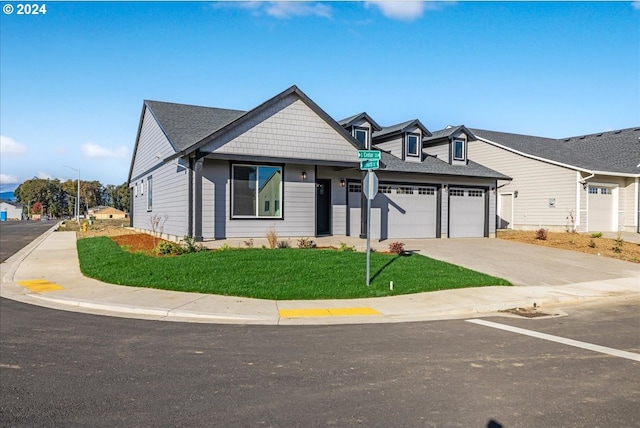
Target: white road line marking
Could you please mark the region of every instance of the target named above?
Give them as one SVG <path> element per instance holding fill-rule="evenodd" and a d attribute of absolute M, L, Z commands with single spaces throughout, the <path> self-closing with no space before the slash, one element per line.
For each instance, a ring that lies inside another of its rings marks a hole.
<path fill-rule="evenodd" d="M 630 352 L 602 346 L 574 340 L 552 335 L 524 329 L 507 325 L 497 323 L 480 319 L 468 319 L 467 322 L 512 332 L 558 343 L 585 349 L 635 361 L 640 362 L 640 354 Z"/>

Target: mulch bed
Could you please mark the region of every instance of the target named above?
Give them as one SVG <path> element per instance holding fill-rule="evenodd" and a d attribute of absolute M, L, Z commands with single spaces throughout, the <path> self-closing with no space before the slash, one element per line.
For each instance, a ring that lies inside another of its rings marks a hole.
<path fill-rule="evenodd" d="M 153 252 L 155 249 L 160 239 L 147 234 L 129 234 L 127 235 L 113 236 L 109 237 L 120 246 L 131 252 Z"/>

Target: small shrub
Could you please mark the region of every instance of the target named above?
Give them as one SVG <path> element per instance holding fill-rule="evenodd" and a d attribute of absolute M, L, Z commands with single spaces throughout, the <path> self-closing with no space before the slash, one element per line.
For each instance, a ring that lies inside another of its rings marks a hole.
<path fill-rule="evenodd" d="M 569 212 L 566 218 L 567 222 L 565 226 L 565 231 L 568 233 L 577 233 L 576 228 L 576 223 L 575 214 L 574 210 L 569 210 Z"/>
<path fill-rule="evenodd" d="M 278 241 L 278 236 L 274 226 L 272 226 L 267 232 L 266 236 L 269 246 L 269 248 L 273 249 L 277 247 Z"/>
<path fill-rule="evenodd" d="M 547 240 L 548 234 L 548 230 L 543 228 L 539 228 L 541 229 L 536 230 L 535 237 L 535 239 L 542 240 Z"/>
<path fill-rule="evenodd" d="M 277 248 L 280 249 L 285 249 L 290 247 L 289 242 L 287 241 L 279 241 L 277 244 Z"/>
<path fill-rule="evenodd" d="M 616 236 L 614 247 L 611 249 L 616 253 L 621 253 L 622 251 L 622 247 L 624 243 L 624 240 L 622 239 L 621 232 L 618 232 L 617 237 Z"/>
<path fill-rule="evenodd" d="M 219 250 L 217 251 L 227 251 L 232 250 L 232 246 L 231 248 L 227 243 L 225 243 L 217 249 Z"/>
<path fill-rule="evenodd" d="M 593 233 L 589 236 L 591 236 L 591 238 L 600 238 L 604 235 L 603 234 L 602 232 L 595 232 L 597 233 Z"/>
<path fill-rule="evenodd" d="M 155 248 L 156 254 L 161 255 L 178 255 L 183 252 L 181 247 L 174 243 L 168 241 L 160 240 Z"/>
<path fill-rule="evenodd" d="M 592 238 L 587 245 L 591 248 L 596 248 L 596 244 L 594 240 Z"/>
<path fill-rule="evenodd" d="M 184 253 L 192 253 L 199 252 L 204 250 L 204 246 L 200 244 L 197 244 L 194 238 L 189 236 L 184 236 L 182 244 L 182 248 Z"/>
<path fill-rule="evenodd" d="M 348 246 L 346 243 L 342 242 L 341 241 L 340 246 L 337 250 L 343 252 L 354 252 L 356 251 L 355 246 Z"/>
<path fill-rule="evenodd" d="M 254 248 L 254 242 L 253 238 L 243 242 L 247 248 Z"/>
<path fill-rule="evenodd" d="M 389 251 L 390 253 L 399 255 L 404 254 L 404 243 L 400 242 L 394 242 L 389 244 Z"/>
<path fill-rule="evenodd" d="M 308 249 L 315 248 L 316 246 L 315 242 L 307 237 L 303 238 L 298 239 L 297 243 L 297 247 L 300 249 Z"/>

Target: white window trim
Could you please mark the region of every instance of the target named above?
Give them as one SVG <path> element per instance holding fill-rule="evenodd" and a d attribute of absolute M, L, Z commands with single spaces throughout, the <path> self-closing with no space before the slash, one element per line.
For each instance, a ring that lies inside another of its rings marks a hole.
<path fill-rule="evenodd" d="M 414 133 L 407 133 L 406 136 L 406 144 L 407 156 L 418 157 L 420 154 L 420 134 Z M 416 151 L 417 152 L 413 153 L 409 151 L 410 144 L 409 146 L 409 141 L 411 137 L 415 137 L 416 139 Z"/>
<path fill-rule="evenodd" d="M 152 176 L 148 176 L 150 177 L 147 177 L 147 188 L 148 186 L 147 193 L 147 212 L 151 212 L 153 208 L 153 204 L 152 197 L 153 197 L 152 192 L 153 181 L 152 180 Z"/>
<path fill-rule="evenodd" d="M 452 152 L 452 156 L 453 160 L 460 161 L 464 161 L 466 158 L 466 147 L 465 140 L 461 139 L 454 139 L 453 142 Z M 462 153 L 460 157 L 456 157 L 456 145 L 459 141 L 462 145 Z"/>
<path fill-rule="evenodd" d="M 364 127 L 354 126 L 353 131 L 353 137 L 357 140 L 359 141 L 357 137 L 357 132 L 360 131 L 364 132 L 365 134 L 364 148 L 367 149 L 370 147 L 370 133 L 368 128 Z"/>

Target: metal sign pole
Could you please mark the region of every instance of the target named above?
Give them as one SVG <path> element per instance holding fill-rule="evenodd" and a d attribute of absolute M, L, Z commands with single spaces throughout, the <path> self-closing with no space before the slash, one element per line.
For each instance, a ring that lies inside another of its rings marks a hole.
<path fill-rule="evenodd" d="M 366 266 L 366 285 L 370 287 L 370 247 L 371 225 L 371 197 L 367 197 L 367 242 L 366 247 L 367 245 Z M 366 175 L 370 177 L 372 171 L 368 171 Z M 372 182 L 372 179 L 367 181 Z"/>

